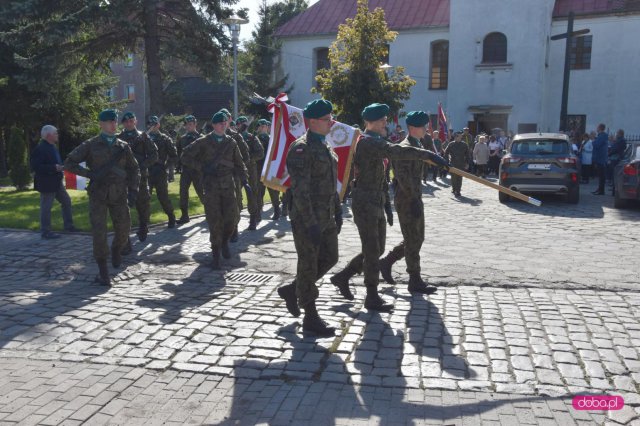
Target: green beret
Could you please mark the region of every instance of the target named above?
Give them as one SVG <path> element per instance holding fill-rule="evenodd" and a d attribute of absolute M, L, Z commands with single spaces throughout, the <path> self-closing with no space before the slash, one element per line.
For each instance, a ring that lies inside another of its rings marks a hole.
<path fill-rule="evenodd" d="M 233 120 L 231 120 L 229 124 L 231 125 L 229 126 L 236 126 L 236 122 Z"/>
<path fill-rule="evenodd" d="M 248 118 L 245 116 L 241 116 L 237 118 L 236 121 L 237 124 L 240 124 L 248 122 Z"/>
<path fill-rule="evenodd" d="M 312 101 L 308 103 L 304 109 L 303 114 L 304 118 L 311 119 L 317 119 L 331 113 L 333 109 L 331 102 L 323 99 L 318 99 Z"/>
<path fill-rule="evenodd" d="M 118 117 L 118 112 L 114 109 L 108 109 L 101 111 L 98 116 L 98 120 L 102 122 L 103 121 L 117 121 Z"/>
<path fill-rule="evenodd" d="M 226 122 L 228 118 L 228 115 L 221 111 L 219 111 L 213 115 L 211 120 L 212 124 Z"/>
<path fill-rule="evenodd" d="M 373 103 L 363 109 L 362 114 L 362 118 L 366 121 L 375 121 L 380 119 L 388 115 L 390 110 L 387 104 Z"/>
<path fill-rule="evenodd" d="M 184 123 L 192 122 L 196 122 L 196 118 L 192 115 L 188 115 L 183 118 Z"/>
<path fill-rule="evenodd" d="M 135 113 L 130 111 L 128 111 L 124 113 L 121 119 L 122 123 L 123 122 L 130 119 L 136 118 Z"/>
<path fill-rule="evenodd" d="M 155 116 L 150 116 L 147 121 L 148 124 L 154 124 L 154 125 L 159 123 L 159 121 L 160 121 L 158 117 L 154 115 Z"/>
<path fill-rule="evenodd" d="M 429 122 L 429 118 L 426 112 L 422 111 L 412 111 L 407 114 L 406 118 L 406 122 L 407 126 L 418 127 L 424 127 Z"/>
<path fill-rule="evenodd" d="M 258 126 L 259 126 L 268 125 L 266 126 L 270 125 L 270 122 L 265 119 L 261 119 L 257 121 Z"/>
<path fill-rule="evenodd" d="M 229 117 L 231 117 L 231 114 L 229 110 L 225 108 L 222 109 L 218 111 L 224 113 Z"/>

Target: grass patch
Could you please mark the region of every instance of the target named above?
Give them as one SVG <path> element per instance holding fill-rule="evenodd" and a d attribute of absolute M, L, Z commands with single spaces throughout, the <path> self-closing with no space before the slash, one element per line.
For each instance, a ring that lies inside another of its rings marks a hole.
<path fill-rule="evenodd" d="M 40 194 L 35 190 L 16 191 L 14 187 L 0 187 L 0 228 L 40 230 Z M 72 204 L 74 224 L 77 228 L 83 231 L 90 231 L 89 212 L 89 201 L 87 191 L 68 190 Z M 162 210 L 155 191 L 151 197 L 151 223 L 154 224 L 166 222 L 167 216 Z M 179 174 L 174 182 L 169 183 L 169 196 L 175 210 L 176 217 L 179 218 L 181 213 L 179 207 Z M 197 196 L 192 185 L 190 191 L 189 214 L 194 215 L 204 214 L 204 208 Z M 60 205 L 57 201 L 54 201 L 52 212 L 52 230 L 63 230 L 63 223 Z M 137 213 L 135 209 L 131 209 L 132 226 L 136 227 L 138 223 Z M 246 207 L 246 196 L 243 190 L 243 203 Z M 109 223 L 109 230 L 113 225 Z"/>

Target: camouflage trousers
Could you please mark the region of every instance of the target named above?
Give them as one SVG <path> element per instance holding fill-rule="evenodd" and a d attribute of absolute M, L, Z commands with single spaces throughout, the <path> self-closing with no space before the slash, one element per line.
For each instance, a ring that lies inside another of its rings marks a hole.
<path fill-rule="evenodd" d="M 400 198 L 396 196 L 394 203 L 396 208 L 398 219 L 403 237 L 403 241 L 398 245 L 392 249 L 398 259 L 405 257 L 407 267 L 406 271 L 410 274 L 420 272 L 420 250 L 424 241 L 425 225 L 423 204 L 420 199 L 420 212 L 412 212 L 411 205 L 411 199 Z M 419 213 L 416 217 L 415 213 Z"/>
<path fill-rule="evenodd" d="M 235 229 L 240 217 L 236 201 L 235 188 L 231 187 L 224 189 L 220 188 L 212 189 L 204 188 L 204 206 L 206 219 L 209 227 L 210 241 L 212 249 L 219 249 L 223 242 L 228 242 Z"/>
<path fill-rule="evenodd" d="M 203 201 L 203 193 L 202 184 L 198 175 L 196 171 L 193 170 L 186 167 L 183 167 L 180 177 L 180 188 L 179 192 L 180 198 L 180 208 L 183 214 L 188 214 L 189 198 L 189 190 L 192 183 L 198 196 L 201 202 Z"/>
<path fill-rule="evenodd" d="M 377 289 L 379 281 L 379 258 L 384 252 L 386 236 L 386 227 L 387 225 L 384 214 L 384 193 L 381 191 L 363 191 L 355 188 L 352 193 L 352 209 L 354 220 L 358 230 L 361 242 L 362 252 L 353 258 L 346 267 L 357 273 L 364 272 L 364 283 L 367 288 Z"/>
<path fill-rule="evenodd" d="M 107 259 L 110 255 L 107 237 L 108 228 L 107 223 L 107 215 L 109 214 L 113 223 L 114 233 L 112 244 L 112 250 L 120 252 L 124 248 L 127 243 L 131 226 L 131 221 L 129 208 L 127 204 L 127 188 L 114 185 L 110 185 L 99 189 L 95 188 L 89 188 L 89 212 L 93 241 L 93 255 L 96 260 Z"/>
<path fill-rule="evenodd" d="M 164 212 L 169 216 L 174 215 L 174 209 L 172 204 L 169 198 L 168 187 L 168 183 L 166 171 L 163 171 L 154 176 L 150 176 L 149 182 L 150 184 L 150 193 L 152 193 L 154 188 L 156 189 L 157 197 L 162 207 Z"/>
<path fill-rule="evenodd" d="M 306 226 L 300 218 L 292 218 L 291 223 L 295 247 L 298 255 L 296 278 L 296 293 L 298 301 L 298 306 L 303 308 L 318 298 L 319 292 L 316 284 L 317 280 L 323 276 L 337 263 L 338 257 L 338 242 L 337 229 L 334 222 L 326 225 L 322 232 L 320 245 L 314 245 L 309 238 Z"/>
<path fill-rule="evenodd" d="M 136 200 L 136 209 L 138 216 L 138 223 L 141 224 L 143 223 L 148 224 L 150 220 L 151 207 L 150 206 L 150 195 L 148 181 L 148 177 L 145 173 L 141 177 Z"/>

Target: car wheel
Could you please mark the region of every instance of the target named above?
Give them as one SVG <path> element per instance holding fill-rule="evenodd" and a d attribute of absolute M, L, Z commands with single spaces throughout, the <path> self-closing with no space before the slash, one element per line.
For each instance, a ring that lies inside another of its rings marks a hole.
<path fill-rule="evenodd" d="M 567 197 L 567 201 L 572 204 L 579 204 L 580 192 L 579 186 L 576 186 L 569 189 L 569 192 Z"/>
<path fill-rule="evenodd" d="M 628 202 L 629 200 L 621 198 L 620 199 L 619 192 L 621 191 L 616 191 L 614 195 L 614 207 L 618 209 L 622 209 L 628 207 Z"/>
<path fill-rule="evenodd" d="M 505 203 L 510 201 L 511 197 L 508 195 L 502 192 L 499 192 L 499 200 L 501 203 Z"/>

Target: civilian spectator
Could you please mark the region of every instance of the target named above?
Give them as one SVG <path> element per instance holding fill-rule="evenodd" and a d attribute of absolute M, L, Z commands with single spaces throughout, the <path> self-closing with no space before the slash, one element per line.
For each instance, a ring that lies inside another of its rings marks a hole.
<path fill-rule="evenodd" d="M 489 149 L 489 154 L 488 169 L 487 174 L 495 173 L 497 176 L 499 168 L 501 146 L 500 143 L 494 135 L 490 135 L 488 147 Z"/>
<path fill-rule="evenodd" d="M 609 137 L 605 131 L 606 126 L 603 124 L 599 124 L 597 128 L 597 135 L 593 143 L 593 150 L 592 161 L 595 166 L 599 178 L 598 188 L 592 193 L 595 195 L 604 195 L 605 193 L 606 165 L 607 165 L 608 141 Z"/>
<path fill-rule="evenodd" d="M 57 129 L 51 125 L 44 125 L 41 130 L 41 139 L 31 155 L 31 167 L 35 173 L 34 182 L 34 189 L 40 193 L 40 215 L 41 235 L 42 239 L 52 239 L 59 238 L 59 234 L 51 232 L 51 209 L 55 198 L 61 206 L 64 225 L 64 229 L 70 232 L 76 231 L 73 221 L 70 197 L 63 185 L 63 163 L 56 145 L 59 138 Z"/>
<path fill-rule="evenodd" d="M 615 140 L 609 151 L 608 160 L 608 177 L 612 182 L 612 195 L 615 195 L 615 186 L 613 183 L 613 174 L 616 167 L 620 161 L 624 156 L 626 148 L 626 140 L 624 136 L 624 130 L 620 129 L 616 132 Z"/>
<path fill-rule="evenodd" d="M 592 162 L 593 146 L 593 142 L 590 138 L 589 134 L 584 133 L 583 137 L 583 141 L 580 148 L 581 162 L 582 166 L 581 167 L 582 183 L 589 184 L 589 179 L 592 173 Z"/>
<path fill-rule="evenodd" d="M 479 135 L 478 141 L 473 150 L 473 161 L 476 167 L 476 175 L 485 178 L 487 174 L 486 170 L 489 159 L 489 148 L 486 143 L 486 135 Z"/>

